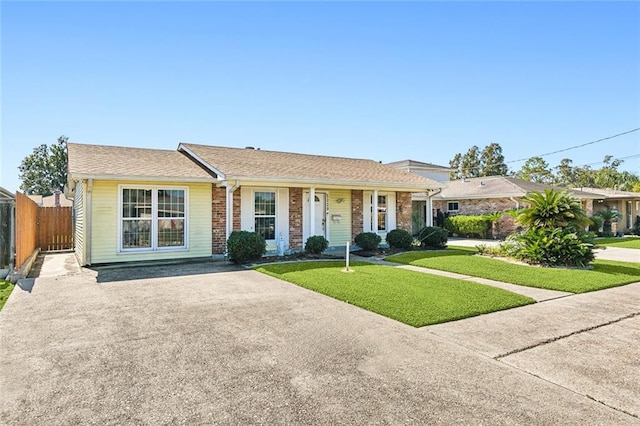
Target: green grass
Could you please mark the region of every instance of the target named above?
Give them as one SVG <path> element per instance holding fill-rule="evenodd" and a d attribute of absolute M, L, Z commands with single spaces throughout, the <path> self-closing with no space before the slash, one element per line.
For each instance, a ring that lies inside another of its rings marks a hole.
<path fill-rule="evenodd" d="M 626 237 L 622 238 L 620 237 L 616 238 L 612 237 L 610 238 L 596 238 L 595 241 L 596 245 L 616 247 L 625 248 L 640 249 L 640 237 Z"/>
<path fill-rule="evenodd" d="M 358 263 L 352 265 L 355 272 L 349 273 L 342 272 L 345 265 L 341 262 L 302 262 L 260 265 L 255 270 L 275 277 L 416 327 L 445 322 L 534 303 L 533 299 L 494 287 L 386 266 Z"/>
<path fill-rule="evenodd" d="M 481 256 L 475 256 L 468 250 L 449 249 L 440 251 L 420 251 L 404 253 L 388 257 L 389 261 L 452 272 L 526 286 L 577 293 L 583 293 L 613 287 L 640 281 L 640 263 L 635 263 L 597 260 L 592 263 L 593 270 L 546 268 L 514 264 L 499 260 Z"/>
<path fill-rule="evenodd" d="M 15 286 L 15 285 L 10 283 L 6 281 L 0 280 L 0 309 L 1 311 L 4 306 L 4 305 L 9 297 Z"/>

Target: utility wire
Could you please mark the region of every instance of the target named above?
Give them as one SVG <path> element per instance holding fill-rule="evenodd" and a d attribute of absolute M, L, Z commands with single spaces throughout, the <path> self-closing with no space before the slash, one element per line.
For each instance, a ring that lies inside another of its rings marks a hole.
<path fill-rule="evenodd" d="M 613 158 L 612 157 L 611 161 L 623 160 L 635 158 L 640 157 L 640 154 L 634 154 L 636 155 L 631 155 L 623 157 Z M 595 165 L 604 163 L 604 161 L 600 161 L 600 162 L 589 163 L 577 167 L 583 167 Z"/>
<path fill-rule="evenodd" d="M 611 136 L 578 145 L 551 152 L 534 156 L 532 156 L 515 160 L 511 160 L 504 163 L 507 164 L 518 162 L 525 161 L 533 157 L 543 157 L 575 149 L 590 145 L 604 141 L 616 138 L 624 135 L 638 131 L 640 128 L 636 128 L 631 130 Z"/>

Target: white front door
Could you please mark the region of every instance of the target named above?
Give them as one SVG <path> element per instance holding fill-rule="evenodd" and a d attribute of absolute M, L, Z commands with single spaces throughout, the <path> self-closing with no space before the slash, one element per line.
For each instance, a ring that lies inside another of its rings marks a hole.
<path fill-rule="evenodd" d="M 328 238 L 327 212 L 328 208 L 327 204 L 328 196 L 327 192 L 315 192 L 313 203 L 310 202 L 310 193 L 305 191 L 303 195 L 303 245 L 310 236 L 319 235 Z M 311 216 L 313 216 L 313 230 L 311 224 Z M 313 215 L 311 213 L 310 208 L 313 205 Z"/>
<path fill-rule="evenodd" d="M 320 235 L 326 237 L 326 193 L 316 193 L 314 207 L 315 205 L 315 235 Z"/>

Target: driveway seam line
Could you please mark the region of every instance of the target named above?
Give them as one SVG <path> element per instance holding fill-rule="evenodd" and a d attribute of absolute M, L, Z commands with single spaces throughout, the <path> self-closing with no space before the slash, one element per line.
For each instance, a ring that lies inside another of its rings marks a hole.
<path fill-rule="evenodd" d="M 519 353 L 563 339 L 569 337 L 593 330 L 629 319 L 640 315 L 640 312 L 635 312 L 600 324 L 574 331 L 570 333 L 550 338 L 525 347 L 516 349 L 493 357 L 496 360 L 500 360 L 505 357 Z"/>

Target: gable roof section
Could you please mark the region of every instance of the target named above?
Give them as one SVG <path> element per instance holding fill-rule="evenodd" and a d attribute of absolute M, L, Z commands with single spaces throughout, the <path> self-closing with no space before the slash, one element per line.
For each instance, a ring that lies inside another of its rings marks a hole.
<path fill-rule="evenodd" d="M 112 180 L 131 180 L 135 181 L 150 180 L 182 182 L 211 182 L 215 179 L 187 157 L 177 151 L 84 144 L 68 143 L 68 172 L 70 180 L 88 178 Z"/>
<path fill-rule="evenodd" d="M 447 186 L 437 195 L 433 198 L 451 200 L 462 199 L 498 198 L 513 197 L 522 197 L 531 192 L 536 191 L 542 192 L 547 189 L 563 190 L 578 198 L 595 199 L 600 198 L 599 195 L 588 192 L 563 188 L 549 185 L 531 182 L 512 177 L 500 176 L 489 176 L 491 177 L 468 178 L 461 180 L 450 181 Z"/>
<path fill-rule="evenodd" d="M 430 188 L 440 188 L 442 184 L 426 178 L 405 172 L 372 160 L 312 155 L 244 148 L 233 148 L 181 143 L 178 149 L 210 169 L 221 180 L 238 180 L 268 182 L 285 182 L 295 184 L 308 184 L 381 186 L 423 190 Z"/>

